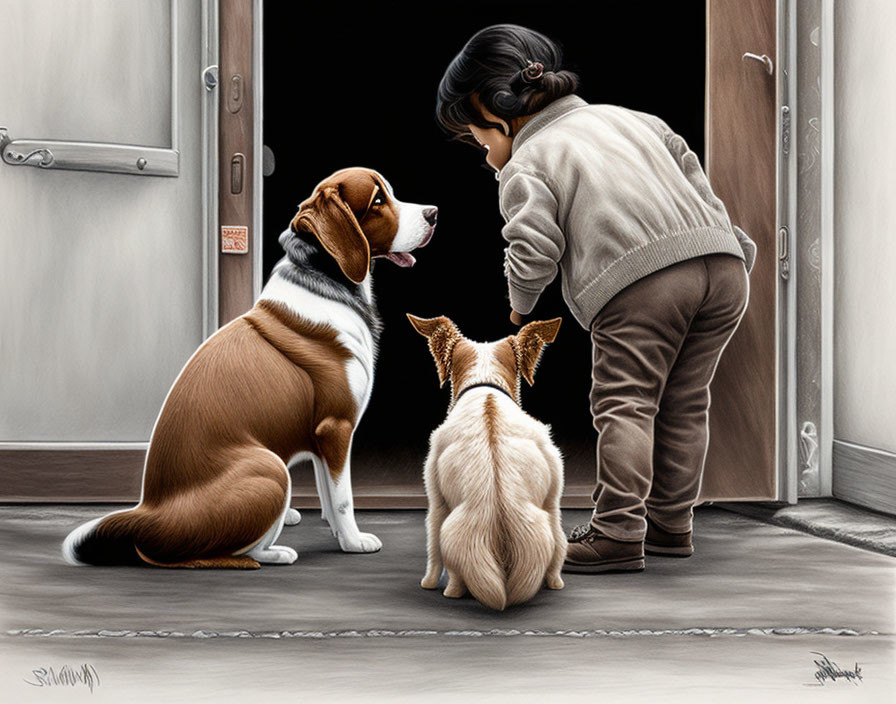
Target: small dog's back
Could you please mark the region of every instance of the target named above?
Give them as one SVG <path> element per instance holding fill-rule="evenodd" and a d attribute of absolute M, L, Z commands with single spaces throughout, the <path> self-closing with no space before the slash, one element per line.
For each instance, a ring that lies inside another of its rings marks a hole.
<path fill-rule="evenodd" d="M 435 480 L 451 512 L 441 527 L 440 544 L 443 560 L 448 571 L 457 573 L 474 597 L 487 606 L 499 610 L 531 599 L 541 588 L 556 546 L 549 500 L 562 482 L 558 457 L 546 456 L 545 448 L 553 448 L 546 427 L 526 414 L 508 397 L 486 388 L 466 394 L 436 433 L 433 442 L 443 447 L 437 461 Z"/>
<path fill-rule="evenodd" d="M 520 406 L 520 378 L 525 378 L 530 385 L 544 346 L 554 340 L 561 320 L 531 322 L 516 334 L 493 343 L 475 343 L 465 338 L 449 318 L 422 319 L 408 315 L 413 327 L 428 339 L 441 384 L 451 379 L 452 400 L 446 420 L 432 435 L 424 473 L 429 506 L 427 517 L 428 565 L 421 587 L 436 589 L 444 566 L 450 579 L 443 595 L 457 598 L 469 591 L 483 604 L 499 610 L 532 598 L 545 581 L 549 589 L 563 589 L 560 573 L 568 545 L 561 524 L 559 501 L 563 485 L 563 458 L 551 440 L 548 427 L 525 413 Z"/>

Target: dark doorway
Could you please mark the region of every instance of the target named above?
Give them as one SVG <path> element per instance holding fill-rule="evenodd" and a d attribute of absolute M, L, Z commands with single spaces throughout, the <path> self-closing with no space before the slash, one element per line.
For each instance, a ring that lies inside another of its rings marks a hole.
<path fill-rule="evenodd" d="M 503 264 L 502 220 L 497 206 L 497 184 L 476 149 L 448 141 L 434 120 L 435 92 L 444 69 L 474 31 L 493 23 L 512 22 L 539 30 L 563 45 L 567 64 L 581 76 L 580 96 L 593 103 L 611 103 L 658 114 L 703 158 L 705 9 L 703 0 L 680 2 L 515 2 L 443 6 L 414 3 L 302 3 L 268 2 L 264 4 L 264 141 L 276 153 L 277 169 L 264 183 L 264 278 L 283 254 L 276 241 L 302 201 L 320 180 L 339 168 L 358 165 L 377 169 L 391 182 L 399 199 L 439 206 L 439 225 L 432 243 L 420 252 L 414 269 L 400 269 L 383 260 L 376 265 L 374 288 L 385 325 L 371 402 L 356 434 L 352 475 L 357 495 L 418 492 L 429 433 L 444 419 L 449 392 L 438 389 L 436 373 L 424 340 L 407 323 L 405 312 L 427 317 L 448 314 L 471 340 L 495 340 L 512 333 Z M 595 478 L 595 436 L 589 412 L 591 349 L 588 333 L 577 324 L 563 303 L 558 280 L 547 289 L 533 316 L 565 318 L 557 340 L 545 354 L 533 388 L 523 390 L 524 409 L 553 428 L 554 438 L 565 455 L 567 492 L 587 496 Z"/>

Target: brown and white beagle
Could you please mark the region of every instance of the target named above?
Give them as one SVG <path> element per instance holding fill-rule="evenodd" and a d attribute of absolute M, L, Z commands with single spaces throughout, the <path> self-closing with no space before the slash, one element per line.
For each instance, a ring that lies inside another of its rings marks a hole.
<path fill-rule="evenodd" d="M 284 524 L 299 523 L 298 511 L 289 508 L 291 485 L 287 464 L 300 458 L 312 460 L 323 513 L 344 552 L 375 552 L 382 547 L 377 536 L 359 531 L 354 518 L 349 459 L 353 433 L 368 404 L 374 373 L 376 346 L 381 326 L 371 291 L 370 260 L 383 256 L 401 266 L 413 266 L 411 250 L 426 245 L 434 232 L 437 208 L 399 202 L 384 177 L 371 169 L 353 168 L 336 172 L 317 186 L 279 240 L 287 254 L 276 266 L 253 309 L 215 332 L 191 357 L 170 389 L 153 431 L 145 465 L 141 502 L 134 508 L 93 520 L 74 530 L 63 542 L 63 556 L 72 564 L 149 564 L 173 567 L 258 567 L 260 563 L 291 564 L 298 556 L 292 548 L 275 544 Z"/>

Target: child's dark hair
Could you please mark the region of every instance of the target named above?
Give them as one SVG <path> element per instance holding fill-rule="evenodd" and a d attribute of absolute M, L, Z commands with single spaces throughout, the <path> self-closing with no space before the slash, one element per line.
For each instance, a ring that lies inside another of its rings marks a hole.
<path fill-rule="evenodd" d="M 513 24 L 501 24 L 485 28 L 476 33 L 449 65 L 439 85 L 436 112 L 438 122 L 447 132 L 464 141 L 473 141 L 466 126 L 471 124 L 484 128 L 502 128 L 499 124 L 486 120 L 470 99 L 476 94 L 481 105 L 510 125 L 513 119 L 537 112 L 552 101 L 575 92 L 579 82 L 576 74 L 562 69 L 562 54 L 559 46 L 538 32 Z"/>

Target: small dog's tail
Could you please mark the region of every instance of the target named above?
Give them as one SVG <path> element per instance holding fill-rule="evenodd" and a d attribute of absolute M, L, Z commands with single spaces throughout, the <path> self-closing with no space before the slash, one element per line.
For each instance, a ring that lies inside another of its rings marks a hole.
<path fill-rule="evenodd" d="M 480 602 L 490 608 L 501 611 L 507 606 L 504 569 L 498 559 L 499 537 L 489 527 L 494 521 L 479 520 L 467 507 L 458 507 L 443 523 L 440 534 L 440 545 L 443 561 L 447 568 L 462 577 L 470 593 Z"/>
<path fill-rule="evenodd" d="M 521 500 L 508 502 L 505 509 L 507 513 L 502 526 L 505 534 L 504 545 L 506 564 L 506 580 L 507 606 L 523 603 L 534 597 L 542 587 L 555 547 L 549 514 L 531 503 Z"/>
<path fill-rule="evenodd" d="M 90 521 L 73 530 L 65 539 L 62 546 L 62 555 L 66 562 L 73 565 L 136 565 L 144 564 L 135 547 L 134 538 L 146 517 L 145 511 L 139 506 L 135 508 L 117 512 Z"/>

